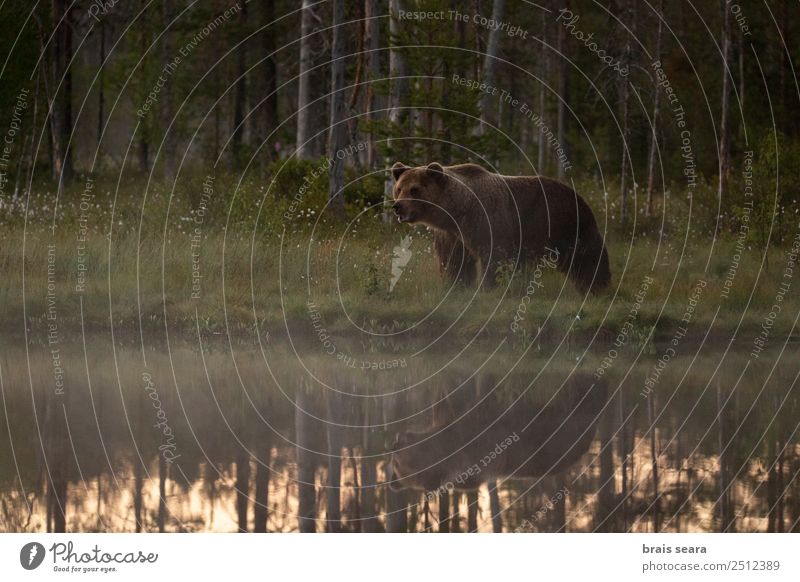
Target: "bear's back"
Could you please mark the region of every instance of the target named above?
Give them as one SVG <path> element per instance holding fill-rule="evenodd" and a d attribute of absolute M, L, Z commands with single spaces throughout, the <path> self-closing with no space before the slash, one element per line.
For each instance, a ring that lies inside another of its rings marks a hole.
<path fill-rule="evenodd" d="M 474 178 L 483 175 L 489 175 L 493 174 L 481 166 L 471 163 L 460 164 L 446 167 L 446 171 L 452 172 L 464 177 Z"/>

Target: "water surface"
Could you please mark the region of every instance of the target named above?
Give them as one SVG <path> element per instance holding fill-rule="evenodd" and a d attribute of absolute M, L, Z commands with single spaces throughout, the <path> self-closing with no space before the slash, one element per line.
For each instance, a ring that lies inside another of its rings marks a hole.
<path fill-rule="evenodd" d="M 6 345 L 0 357 L 3 413 L 0 417 L 0 528 L 4 531 L 483 531 L 579 532 L 596 531 L 797 531 L 800 518 L 797 375 L 800 367 L 795 344 L 776 345 L 754 359 L 744 347 L 683 344 L 678 351 L 657 343 L 624 350 L 597 344 L 588 352 L 564 342 L 556 346 L 512 346 L 506 341 L 425 349 L 384 338 L 379 341 L 338 341 L 333 352 L 315 337 L 300 343 L 257 341 L 233 343 L 218 338 L 156 345 L 96 335 L 62 346 L 57 353 L 48 344 Z"/>

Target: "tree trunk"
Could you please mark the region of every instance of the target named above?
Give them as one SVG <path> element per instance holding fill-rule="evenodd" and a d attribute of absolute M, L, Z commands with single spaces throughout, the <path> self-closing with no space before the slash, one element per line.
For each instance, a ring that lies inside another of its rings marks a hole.
<path fill-rule="evenodd" d="M 494 533 L 502 533 L 502 517 L 498 491 L 497 488 L 497 481 L 492 481 L 488 483 L 490 506 L 490 512 L 493 530 Z"/>
<path fill-rule="evenodd" d="M 74 172 L 73 168 L 71 143 L 73 131 L 72 100 L 72 47 L 73 41 L 72 32 L 74 24 L 72 16 L 72 3 L 67 6 L 65 0 L 58 0 L 64 7 L 64 20 L 60 29 L 63 36 L 63 82 L 61 128 L 61 140 L 63 156 L 63 181 L 68 182 L 72 179 Z"/>
<path fill-rule="evenodd" d="M 236 460 L 236 483 L 235 481 L 238 531 L 241 533 L 247 533 L 248 529 L 249 488 L 250 478 L 250 457 L 246 450 L 239 449 Z"/>
<path fill-rule="evenodd" d="M 407 531 L 408 527 L 408 511 L 407 491 L 403 490 L 399 491 L 393 491 L 387 487 L 386 527 L 388 532 L 395 533 L 402 533 Z"/>
<path fill-rule="evenodd" d="M 543 122 L 548 118 L 545 114 L 546 102 L 547 79 L 549 68 L 550 51 L 546 46 L 547 41 L 548 19 L 547 12 L 542 9 L 541 24 L 541 36 L 542 44 L 540 53 L 539 72 L 539 115 Z M 537 174 L 544 174 L 546 161 L 547 145 L 545 134 L 540 128 L 538 132 L 538 145 Z"/>
<path fill-rule="evenodd" d="M 41 80 L 42 75 L 41 68 L 37 71 L 34 95 L 32 102 L 32 111 L 29 134 L 25 137 L 25 144 L 31 144 L 25 155 L 26 167 L 19 172 L 17 182 L 22 181 L 24 187 L 28 182 L 28 176 L 32 176 L 34 170 L 36 154 L 38 150 L 37 141 L 37 136 L 41 129 L 38 125 L 38 113 L 40 98 Z M 12 201 L 17 199 L 20 187 L 16 186 Z"/>
<path fill-rule="evenodd" d="M 438 495 L 438 511 L 439 515 L 438 519 L 439 525 L 439 533 L 450 533 L 450 495 L 446 490 L 441 490 Z"/>
<path fill-rule="evenodd" d="M 478 493 L 474 490 L 467 491 L 467 502 L 468 506 L 467 519 L 467 531 L 470 533 L 476 533 L 478 529 L 477 517 L 478 511 Z"/>
<path fill-rule="evenodd" d="M 163 109 L 163 126 L 165 132 L 163 146 L 163 155 L 164 161 L 163 168 L 165 180 L 169 180 L 175 176 L 175 152 L 176 148 L 174 130 L 170 125 L 173 121 L 174 113 L 174 107 L 172 95 L 172 82 L 169 78 L 163 87 L 161 98 Z M 172 19 L 172 13 L 170 0 L 162 0 L 163 22 L 163 42 L 162 46 L 163 52 L 162 60 L 165 67 L 172 61 L 172 32 L 169 27 Z"/>
<path fill-rule="evenodd" d="M 328 152 L 331 163 L 329 174 L 329 204 L 332 214 L 338 218 L 343 218 L 345 213 L 343 189 L 344 185 L 344 158 L 343 154 L 347 138 L 347 127 L 345 121 L 345 100 L 344 87 L 345 59 L 344 0 L 333 0 L 333 33 L 331 75 L 330 114 L 330 131 Z"/>
<path fill-rule="evenodd" d="M 766 529 L 767 533 L 773 533 L 777 531 L 777 500 L 778 496 L 777 475 L 777 451 L 776 440 L 772 434 L 768 435 L 767 454 L 767 459 L 769 464 L 769 469 L 767 473 L 767 480 L 766 501 L 768 510 L 767 517 L 767 525 Z"/>
<path fill-rule="evenodd" d="M 778 503 L 776 519 L 776 533 L 784 533 L 786 489 L 784 482 L 785 447 L 785 443 L 782 438 L 779 444 L 779 456 L 777 462 L 778 489 L 780 492 L 778 499 Z"/>
<path fill-rule="evenodd" d="M 378 0 L 365 0 L 365 33 L 366 37 L 364 45 L 367 52 L 367 64 L 369 84 L 367 90 L 367 118 L 370 124 L 370 128 L 368 136 L 367 167 L 370 171 L 374 171 L 381 163 L 380 156 L 376 148 L 374 132 L 371 127 L 378 119 L 380 114 L 376 111 L 381 109 L 380 99 L 375 92 L 375 80 L 380 78 L 380 13 L 378 7 Z"/>
<path fill-rule="evenodd" d="M 341 424 L 342 424 L 341 396 L 335 393 L 328 397 L 328 414 L 326 430 L 327 434 L 327 449 L 328 455 L 327 464 L 328 468 L 326 490 L 327 509 L 326 516 L 326 533 L 336 533 L 341 532 L 341 467 L 343 455 L 343 444 Z"/>
<path fill-rule="evenodd" d="M 622 516 L 622 532 L 628 532 L 628 512 L 627 514 L 629 492 L 628 488 L 629 462 L 630 451 L 628 447 L 628 433 L 630 429 L 626 420 L 628 412 L 623 390 L 619 392 L 619 410 L 620 436 L 617 440 L 618 452 L 621 464 L 621 493 L 620 508 Z"/>
<path fill-rule="evenodd" d="M 661 89 L 659 84 L 656 80 L 654 91 L 655 89 L 652 120 L 652 130 L 648 164 L 647 198 L 646 205 L 646 216 L 651 217 L 653 208 L 653 197 L 655 189 L 655 176 L 656 156 L 659 144 L 658 139 L 658 120 L 660 112 L 661 96 Z M 663 0 L 660 0 L 657 11 L 658 23 L 656 41 L 656 47 L 655 60 L 660 61 L 662 56 L 663 5 Z"/>
<path fill-rule="evenodd" d="M 441 137 L 442 141 L 439 146 L 439 158 L 442 164 L 447 165 L 452 165 L 452 150 L 451 146 L 452 138 L 452 133 L 450 128 L 450 124 L 443 120 L 440 114 L 438 122 L 437 132 Z M 444 111 L 449 111 L 451 107 L 451 91 L 453 90 L 452 83 L 444 81 L 442 89 L 442 95 L 441 106 Z M 442 66 L 442 75 L 444 79 L 451 79 L 450 64 L 448 60 L 444 59 Z M 432 157 L 427 158 L 432 160 Z"/>
<path fill-rule="evenodd" d="M 628 198 L 628 185 L 627 178 L 628 168 L 631 164 L 630 155 L 630 82 L 628 76 L 620 76 L 620 84 L 622 108 L 623 135 L 621 168 L 620 169 L 620 179 L 621 199 L 620 216 L 622 228 L 626 227 Z M 623 59 L 623 69 L 630 71 L 632 60 L 632 41 L 631 36 L 635 34 L 636 28 L 636 19 L 635 0 L 626 0 L 625 5 L 626 18 L 631 24 L 631 32 L 625 31 L 626 41 Z"/>
<path fill-rule="evenodd" d="M 487 87 L 493 87 L 501 32 L 499 25 L 490 30 L 487 47 L 484 59 L 483 72 L 483 80 Z M 486 134 L 486 128 L 487 114 L 491 107 L 492 95 L 488 91 L 483 93 L 481 100 L 481 123 L 479 127 L 479 131 L 481 135 Z M 495 23 L 500 23 L 504 20 L 505 6 L 505 0 L 494 0 L 492 14 L 492 18 Z"/>
<path fill-rule="evenodd" d="M 603 532 L 614 531 L 613 522 L 613 515 L 616 495 L 614 461 L 612 442 L 614 435 L 612 424 L 612 418 L 610 414 L 605 414 L 599 419 L 598 435 L 600 450 L 599 455 L 599 482 L 596 488 L 597 494 L 597 503 L 594 521 L 594 531 Z"/>
<path fill-rule="evenodd" d="M 552 527 L 551 531 L 555 532 L 566 533 L 567 531 L 567 504 L 568 498 L 566 494 L 562 498 L 555 501 L 552 511 Z M 555 492 L 560 492 L 563 487 L 563 478 L 556 477 L 552 477 L 549 479 L 551 483 L 550 491 Z"/>
<path fill-rule="evenodd" d="M 745 112 L 745 83 L 744 50 L 744 33 L 740 27 L 738 34 L 738 42 L 737 40 L 738 49 L 739 89 L 739 93 L 738 97 L 739 101 L 739 107 L 742 112 Z M 744 138 L 745 129 L 744 128 L 744 124 L 740 124 L 739 132 L 742 138 Z"/>
<path fill-rule="evenodd" d="M 49 128 L 51 140 L 51 166 L 53 179 L 58 182 L 59 194 L 63 187 L 63 183 L 71 177 L 71 160 L 67 146 L 71 132 L 71 69 L 68 65 L 71 58 L 72 43 L 71 12 L 65 0 L 53 0 L 53 21 L 56 28 L 52 40 L 52 65 L 50 74 L 45 76 L 45 88 L 48 98 L 50 124 Z M 43 36 L 42 40 L 43 46 L 47 39 Z"/>
<path fill-rule="evenodd" d="M 399 18 L 399 13 L 402 9 L 401 0 L 389 0 L 390 16 L 390 42 L 389 75 L 391 82 L 391 89 L 389 97 L 389 118 L 393 135 L 408 135 L 405 127 L 408 116 L 407 109 L 404 109 L 408 93 L 408 83 L 405 56 L 397 47 L 398 39 L 401 29 Z M 390 140 L 388 144 L 395 159 L 400 158 L 406 159 L 409 151 L 407 140 L 396 142 Z M 384 200 L 389 201 L 392 197 L 392 176 L 388 173 L 388 162 L 384 188 Z M 384 222 L 391 221 L 391 214 L 388 209 L 384 213 Z"/>
<path fill-rule="evenodd" d="M 148 174 L 150 169 L 149 154 L 149 143 L 150 137 L 148 129 L 148 122 L 144 119 L 139 120 L 139 137 L 138 152 L 140 172 L 144 174 Z M 146 2 L 141 0 L 140 4 L 143 11 L 141 21 L 139 33 L 139 50 L 141 55 L 147 55 L 149 41 L 147 33 L 148 25 L 146 10 Z M 140 72 L 145 85 L 147 82 L 147 76 L 145 73 L 147 58 L 143 56 Z"/>
<path fill-rule="evenodd" d="M 450 521 L 450 530 L 454 533 L 461 533 L 460 501 L 462 493 L 458 491 L 453 491 L 451 498 L 451 505 L 449 517 Z"/>
<path fill-rule="evenodd" d="M 263 57 L 264 57 L 263 70 L 265 83 L 264 88 L 263 119 L 264 126 L 265 154 L 262 158 L 268 161 L 274 159 L 277 153 L 276 144 L 272 141 L 276 138 L 272 134 L 278 126 L 278 104 L 277 81 L 277 69 L 274 56 L 276 49 L 276 32 L 274 24 L 275 20 L 275 0 L 267 0 L 262 3 L 263 9 L 263 24 L 268 25 L 262 33 Z"/>
<path fill-rule="evenodd" d="M 796 18 L 796 13 L 789 15 L 789 0 L 781 0 L 781 15 L 779 19 L 781 32 L 781 41 L 778 45 L 780 54 L 780 83 L 782 106 L 786 126 L 782 129 L 784 133 L 796 136 L 800 125 L 796 113 L 793 109 L 796 105 L 796 99 L 794 91 L 795 83 L 790 81 L 795 75 L 790 54 L 786 47 L 793 47 L 793 36 L 790 27 Z"/>
<path fill-rule="evenodd" d="M 720 122 L 719 165 L 718 200 L 724 200 L 724 194 L 726 193 L 729 170 L 729 152 L 730 148 L 729 121 L 731 82 L 729 67 L 731 46 L 731 26 L 728 5 L 725 0 L 721 0 L 721 5 L 723 25 L 722 51 L 723 55 L 722 72 L 723 79 L 722 88 Z"/>
<path fill-rule="evenodd" d="M 404 107 L 408 96 L 407 66 L 404 54 L 397 47 L 398 37 L 401 31 L 401 26 L 397 16 L 402 9 L 401 0 L 390 0 L 390 34 L 392 46 L 390 53 L 390 77 L 392 84 L 392 90 L 390 94 L 390 120 L 393 126 L 393 130 L 400 135 L 406 135 L 407 132 L 403 131 L 408 115 L 407 111 Z M 408 147 L 405 141 L 399 144 L 400 155 L 405 157 L 408 153 Z"/>
<path fill-rule="evenodd" d="M 299 531 L 305 533 L 312 533 L 316 531 L 315 459 L 313 453 L 310 449 L 311 443 L 311 429 L 310 424 L 311 420 L 306 411 L 310 400 L 301 386 L 296 398 L 295 407 L 295 432 L 298 496 L 298 523 Z"/>
<path fill-rule="evenodd" d="M 655 393 L 651 393 L 647 399 L 647 409 L 650 438 L 651 471 L 652 491 L 653 499 L 652 503 L 653 519 L 653 531 L 657 534 L 660 530 L 660 499 L 659 476 L 657 446 L 657 437 L 655 424 L 654 405 Z"/>
<path fill-rule="evenodd" d="M 234 94 L 234 113 L 233 126 L 234 126 L 231 145 L 234 162 L 237 167 L 242 164 L 243 151 L 242 147 L 244 139 L 245 127 L 245 115 L 247 92 L 247 81 L 246 77 L 247 63 L 247 42 L 245 41 L 239 45 L 237 56 L 237 77 Z M 242 3 L 239 15 L 239 25 L 246 35 L 248 23 L 247 22 L 247 3 Z"/>
<path fill-rule="evenodd" d="M 298 91 L 297 120 L 296 145 L 298 159 L 309 159 L 313 157 L 312 109 L 311 104 L 311 70 L 313 66 L 313 51 L 312 32 L 314 28 L 314 16 L 311 6 L 314 0 L 303 0 L 302 5 L 300 52 Z"/>
<path fill-rule="evenodd" d="M 163 455 L 159 453 L 158 457 L 159 461 L 159 503 L 157 521 L 159 533 L 165 533 L 166 513 L 166 483 L 168 467 Z"/>
<path fill-rule="evenodd" d="M 59 402 L 50 402 L 45 404 L 44 417 L 44 462 L 47 469 L 47 476 L 48 532 L 61 533 L 66 532 L 66 520 L 68 496 L 68 470 L 67 461 L 69 457 L 67 448 L 68 438 L 68 429 L 65 416 L 61 413 L 63 405 Z"/>
<path fill-rule="evenodd" d="M 135 532 L 138 533 L 142 532 L 144 527 L 143 516 L 143 469 L 141 461 L 134 461 L 134 506 Z"/>
<path fill-rule="evenodd" d="M 58 466 L 61 461 L 56 461 L 56 468 L 49 482 L 50 489 L 48 501 L 51 508 L 52 524 L 49 531 L 53 533 L 66 533 L 66 513 L 67 491 L 67 482 Z"/>
<path fill-rule="evenodd" d="M 98 72 L 98 105 L 97 128 L 97 149 L 99 150 L 102 138 L 105 119 L 105 101 L 104 84 L 105 68 L 104 64 L 106 57 L 106 26 L 104 18 L 99 25 L 99 31 L 100 37 L 99 41 Z"/>
<path fill-rule="evenodd" d="M 566 126 L 567 104 L 569 100 L 568 92 L 569 88 L 568 83 L 568 58 L 566 54 L 566 32 L 564 26 L 558 26 L 558 50 L 559 54 L 558 77 L 558 92 L 559 96 L 558 107 L 557 132 L 559 145 L 566 154 L 568 151 L 568 147 L 566 135 Z M 563 180 L 565 176 L 565 164 L 558 160 L 558 178 Z M 565 2 L 565 8 L 569 9 L 569 2 Z"/>
<path fill-rule="evenodd" d="M 733 528 L 734 523 L 731 511 L 729 465 L 729 455 L 728 450 L 730 444 L 728 434 L 727 404 L 728 396 L 727 391 L 723 389 L 721 384 L 718 380 L 716 386 L 718 429 L 719 473 L 718 481 L 719 493 L 717 501 L 720 526 L 720 532 L 727 532 Z"/>
<path fill-rule="evenodd" d="M 395 491 L 386 484 L 385 488 L 386 506 L 386 531 L 392 533 L 399 533 L 406 532 L 409 526 L 408 517 L 408 492 L 404 490 Z M 397 418 L 404 418 L 408 412 L 408 408 L 405 404 L 405 394 L 384 397 L 382 402 L 384 423 Z M 390 479 L 393 477 L 387 474 Z"/>
<path fill-rule="evenodd" d="M 373 533 L 378 531 L 378 523 L 376 505 L 377 474 L 376 461 L 372 454 L 377 439 L 373 429 L 364 427 L 361 446 L 361 511 L 363 520 L 361 530 L 366 533 Z M 372 407 L 368 399 L 363 405 L 365 410 L 364 419 L 364 425 L 367 426 L 371 424 L 372 419 L 369 413 Z"/>
<path fill-rule="evenodd" d="M 257 463 L 255 479 L 254 520 L 253 533 L 266 533 L 269 510 L 269 486 L 271 474 L 271 444 L 268 438 L 267 443 L 265 447 L 266 457 Z"/>
<path fill-rule="evenodd" d="M 68 497 L 67 452 L 66 444 L 68 440 L 66 421 L 65 417 L 59 414 L 61 407 L 53 405 L 46 408 L 45 414 L 47 434 L 46 438 L 47 446 L 45 453 L 45 462 L 48 469 L 48 532 L 61 533 L 66 532 L 66 518 Z"/>
<path fill-rule="evenodd" d="M 361 137 L 361 133 L 359 113 L 361 109 L 363 77 L 366 75 L 365 70 L 366 24 L 364 18 L 364 6 L 361 2 L 357 2 L 355 19 L 358 23 L 358 30 L 356 36 L 356 47 L 353 56 L 356 60 L 354 78 L 351 84 L 352 90 L 350 97 L 346 104 L 346 109 L 348 120 L 346 120 L 349 143 L 360 143 L 364 141 Z M 366 151 L 357 151 L 351 158 L 351 164 L 356 167 L 359 174 L 362 173 L 360 169 L 366 160 Z"/>

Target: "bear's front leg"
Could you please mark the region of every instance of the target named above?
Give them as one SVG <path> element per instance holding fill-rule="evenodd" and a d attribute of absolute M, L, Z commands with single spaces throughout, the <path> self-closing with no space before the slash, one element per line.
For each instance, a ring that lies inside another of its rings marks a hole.
<path fill-rule="evenodd" d="M 482 282 L 482 287 L 488 289 L 496 286 L 498 276 L 501 276 L 500 269 L 511 264 L 519 259 L 502 247 L 496 247 L 490 251 L 486 250 L 480 253 L 480 268 L 478 272 L 478 277 Z"/>
<path fill-rule="evenodd" d="M 461 240 L 449 233 L 437 230 L 434 234 L 434 251 L 439 263 L 440 273 L 452 281 L 461 283 L 468 286 L 474 284 L 478 271 L 478 262 L 475 256 L 469 250 L 465 248 Z"/>
<path fill-rule="evenodd" d="M 480 258 L 480 267 L 478 270 L 478 278 L 483 289 L 490 289 L 495 287 L 497 283 L 497 270 L 502 261 L 498 260 L 498 256 L 487 253 Z"/>

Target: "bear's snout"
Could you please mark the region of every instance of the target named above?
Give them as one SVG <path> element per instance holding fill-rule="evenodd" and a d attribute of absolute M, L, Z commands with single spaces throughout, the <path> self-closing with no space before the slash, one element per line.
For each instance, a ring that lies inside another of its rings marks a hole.
<path fill-rule="evenodd" d="M 392 207 L 394 211 L 398 218 L 399 222 L 409 222 L 413 219 L 413 214 L 410 209 L 409 204 L 399 201 L 394 203 Z"/>

